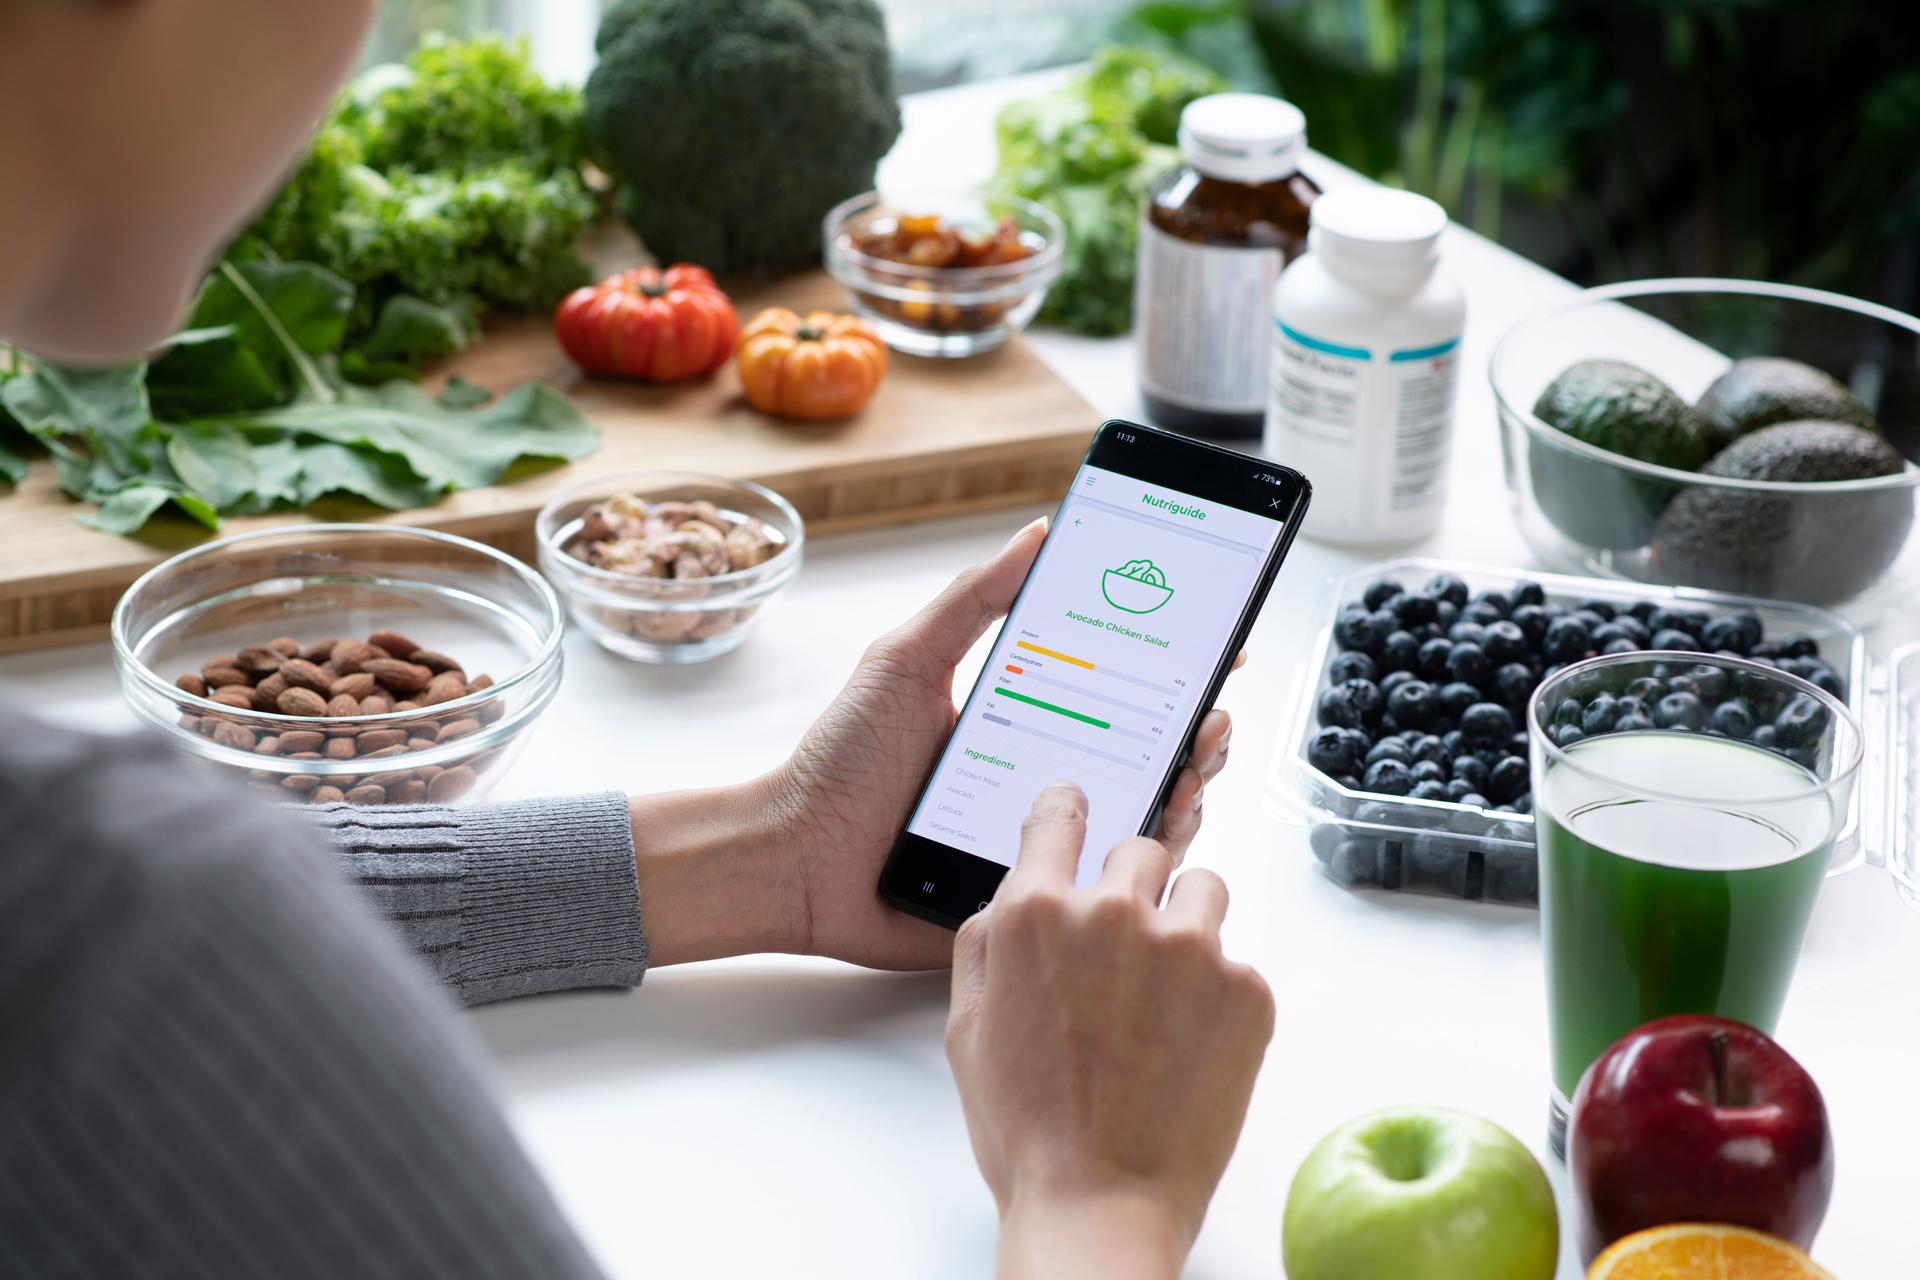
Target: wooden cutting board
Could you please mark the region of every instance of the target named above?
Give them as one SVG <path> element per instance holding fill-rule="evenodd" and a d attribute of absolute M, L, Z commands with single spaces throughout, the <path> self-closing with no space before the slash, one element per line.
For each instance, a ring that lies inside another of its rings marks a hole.
<path fill-rule="evenodd" d="M 223 534 L 323 520 L 389 522 L 435 528 L 485 541 L 533 562 L 533 516 L 554 493 L 601 476 L 647 470 L 686 470 L 757 480 L 793 501 L 814 534 L 1053 500 L 1063 492 L 1097 422 L 1095 412 L 1016 339 L 991 354 L 953 362 L 893 355 L 887 378 L 870 404 L 844 424 L 795 425 L 772 420 L 745 406 L 731 365 L 707 382 L 659 388 L 586 379 L 562 355 L 544 318 L 529 318 L 500 326 L 441 370 L 495 390 L 539 379 L 569 394 L 604 435 L 601 449 L 567 466 L 524 467 L 509 483 L 449 495 L 433 507 L 395 514 L 352 499 L 333 499 L 301 513 L 226 520 Z M 0 653 L 102 639 L 117 598 L 138 575 L 168 556 L 217 536 L 169 512 L 155 518 L 137 539 L 99 533 L 73 521 L 84 508 L 57 492 L 50 463 L 40 462 L 17 491 L 0 490 Z M 841 290 L 823 271 L 731 290 L 744 320 L 764 305 L 846 310 Z"/>

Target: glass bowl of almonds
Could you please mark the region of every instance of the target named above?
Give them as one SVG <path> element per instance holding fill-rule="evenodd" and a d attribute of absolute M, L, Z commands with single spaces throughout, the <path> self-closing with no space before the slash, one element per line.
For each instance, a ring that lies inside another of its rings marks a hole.
<path fill-rule="evenodd" d="M 761 485 L 690 473 L 657 472 L 604 478 L 560 496 L 538 514 L 536 529 L 540 567 L 566 600 L 573 618 L 599 645 L 623 657 L 655 664 L 688 664 L 709 660 L 738 647 L 800 570 L 804 537 L 803 521 L 789 502 Z"/>
<path fill-rule="evenodd" d="M 509 765 L 560 684 L 563 620 L 557 597 L 538 573 L 501 552 L 463 538 L 425 530 L 379 525 L 308 525 L 232 536 L 174 557 L 145 574 L 122 596 L 112 620 L 112 641 L 122 692 L 137 717 L 169 734 L 198 759 L 239 774 L 259 793 L 289 802 L 370 805 L 464 802 L 484 794 Z"/>

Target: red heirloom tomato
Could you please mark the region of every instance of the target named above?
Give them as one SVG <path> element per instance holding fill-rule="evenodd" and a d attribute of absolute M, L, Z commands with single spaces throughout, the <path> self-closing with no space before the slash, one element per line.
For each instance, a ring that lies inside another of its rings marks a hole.
<path fill-rule="evenodd" d="M 555 312 L 555 331 L 562 346 L 577 365 L 590 374 L 667 382 L 708 375 L 729 361 L 740 329 L 732 304 L 704 268 L 681 263 L 663 271 L 650 266 L 631 269 L 567 295 Z"/>

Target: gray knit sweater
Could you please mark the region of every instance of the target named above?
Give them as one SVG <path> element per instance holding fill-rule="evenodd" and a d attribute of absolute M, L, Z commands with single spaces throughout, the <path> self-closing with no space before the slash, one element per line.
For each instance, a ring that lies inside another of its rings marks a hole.
<path fill-rule="evenodd" d="M 209 777 L 150 736 L 102 738 L 51 728 L 0 706 L 0 1277 L 241 1277 L 504 1277 L 567 1280 L 596 1272 L 504 1123 L 475 1040 L 454 1015 L 446 992 L 468 1003 L 564 988 L 637 984 L 646 965 L 627 808 L 618 794 L 473 809 L 314 810 L 320 832 Z"/>

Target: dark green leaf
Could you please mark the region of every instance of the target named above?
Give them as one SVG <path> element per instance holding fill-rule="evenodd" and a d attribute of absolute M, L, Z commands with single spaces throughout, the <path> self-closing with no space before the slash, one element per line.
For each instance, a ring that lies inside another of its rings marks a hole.
<path fill-rule="evenodd" d="M 135 480 L 105 497 L 96 511 L 77 516 L 78 523 L 106 532 L 121 534 L 131 534 L 141 528 L 159 508 L 171 502 L 188 516 L 211 530 L 219 528 L 218 514 L 202 499 L 165 484 Z"/>
<path fill-rule="evenodd" d="M 175 346 L 153 363 L 148 380 L 150 398 L 157 414 L 167 418 L 193 417 L 264 408 L 280 402 L 287 394 L 254 350 L 233 337 L 233 325 L 198 332 L 226 332 L 227 338 L 201 343 Z"/>
<path fill-rule="evenodd" d="M 102 462 L 126 476 L 148 470 L 148 462 L 141 449 L 141 436 L 152 419 L 144 382 L 145 362 L 104 369 L 75 369 L 44 362 L 0 386 L 0 399 L 18 424 L 57 454 L 71 449 L 60 440 L 64 436 L 79 436 Z"/>
<path fill-rule="evenodd" d="M 219 510 L 230 510 L 258 489 L 260 483 L 255 464 L 256 450 L 239 430 L 221 423 L 195 422 L 173 428 L 166 455 L 185 488 L 201 496 Z M 268 494 L 268 500 L 292 494 Z"/>
<path fill-rule="evenodd" d="M 400 510 L 430 505 L 446 488 L 419 478 L 399 456 L 327 442 L 308 442 L 298 447 L 300 472 L 297 502 L 304 505 L 333 492 L 348 492 L 390 509 Z"/>
<path fill-rule="evenodd" d="M 387 299 L 370 333 L 353 346 L 368 361 L 414 363 L 459 351 L 478 337 L 477 305 L 472 298 L 442 305 L 404 294 Z"/>
<path fill-rule="evenodd" d="M 472 408 L 488 403 L 495 397 L 491 390 L 473 383 L 458 375 L 453 375 L 436 397 L 437 402 L 443 406 L 452 409 Z"/>
<path fill-rule="evenodd" d="M 335 351 L 344 338 L 353 300 L 353 288 L 331 272 L 311 263 L 262 260 L 221 262 L 203 285 L 188 322 L 193 330 L 231 329 L 228 339 L 173 347 L 155 363 L 156 401 L 173 413 L 198 415 L 264 407 L 297 393 L 316 394 L 326 385 L 310 358 Z"/>

